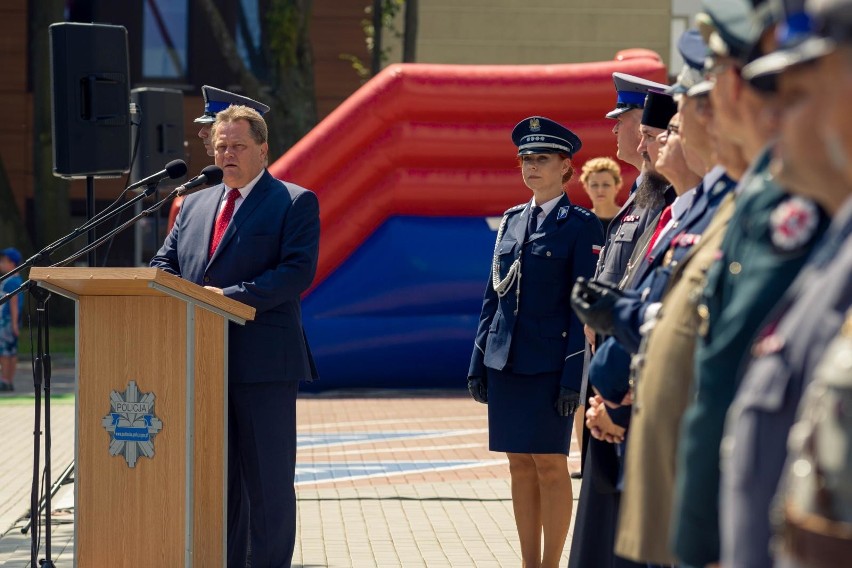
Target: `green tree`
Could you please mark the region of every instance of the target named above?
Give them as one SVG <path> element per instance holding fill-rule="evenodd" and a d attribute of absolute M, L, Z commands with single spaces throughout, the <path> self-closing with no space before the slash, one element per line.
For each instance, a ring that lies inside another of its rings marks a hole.
<path fill-rule="evenodd" d="M 195 0 L 209 21 L 213 32 L 212 43 L 218 46 L 226 65 L 239 79 L 241 86 L 249 97 L 266 102 L 274 110 L 269 120 L 270 140 L 270 155 L 280 155 L 294 144 L 317 123 L 317 115 L 314 82 L 313 58 L 309 34 L 309 24 L 312 4 L 312 0 L 269 0 L 263 3 L 260 49 L 253 55 L 267 72 L 267 79 L 261 80 L 248 67 L 238 53 L 237 46 L 229 27 L 213 0 Z"/>

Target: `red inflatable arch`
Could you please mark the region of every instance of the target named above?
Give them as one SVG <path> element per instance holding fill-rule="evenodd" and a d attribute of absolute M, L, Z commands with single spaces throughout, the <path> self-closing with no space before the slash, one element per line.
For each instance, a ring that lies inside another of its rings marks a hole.
<path fill-rule="evenodd" d="M 315 190 L 320 200 L 322 233 L 318 271 L 314 286 L 322 282 L 391 215 L 441 216 L 493 216 L 529 198 L 529 191 L 522 183 L 510 134 L 515 123 L 530 115 L 547 116 L 573 129 L 583 141 L 582 151 L 574 158 L 577 171 L 585 160 L 597 156 L 615 156 L 614 122 L 603 117 L 614 106 L 615 96 L 611 76 L 616 70 L 665 83 L 667 73 L 658 55 L 650 50 L 632 49 L 618 53 L 614 61 L 582 64 L 499 66 L 400 64 L 389 66 L 350 97 L 269 168 L 273 175 Z M 574 203 L 589 204 L 576 175 L 567 189 Z M 636 171 L 624 164 L 625 188 L 635 179 Z"/>

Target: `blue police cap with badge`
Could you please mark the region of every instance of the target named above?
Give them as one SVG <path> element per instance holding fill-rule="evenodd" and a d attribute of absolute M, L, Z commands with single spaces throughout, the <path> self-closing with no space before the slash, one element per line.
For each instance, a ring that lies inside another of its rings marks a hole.
<path fill-rule="evenodd" d="M 512 132 L 512 140 L 518 148 L 518 155 L 533 154 L 540 154 L 563 153 L 571 157 L 580 150 L 582 143 L 578 136 L 567 128 L 552 120 L 539 116 L 533 116 L 524 119 L 515 126 Z"/>
<path fill-rule="evenodd" d="M 791 10 L 784 14 L 784 19 L 777 24 L 776 29 L 777 51 L 768 54 L 756 59 L 744 67 L 742 76 L 754 84 L 758 83 L 763 79 L 776 76 L 789 68 L 816 60 L 835 50 L 835 39 L 825 36 L 826 29 L 818 24 L 818 19 L 825 17 L 817 13 L 816 18 L 809 12 L 804 10 L 804 1 L 798 1 L 799 11 Z M 850 20 L 852 20 L 852 1 L 845 3 L 850 13 Z M 831 14 L 830 21 L 837 21 L 837 15 Z M 834 2 L 835 6 L 842 2 Z"/>
<path fill-rule="evenodd" d="M 270 107 L 253 99 L 227 91 L 210 86 L 204 85 L 202 88 L 202 94 L 205 103 L 204 114 L 194 120 L 195 123 L 208 124 L 212 124 L 215 120 L 216 114 L 233 105 L 242 105 L 247 106 L 256 110 L 262 115 L 269 111 Z"/>
<path fill-rule="evenodd" d="M 617 100 L 615 109 L 606 114 L 606 118 L 614 119 L 625 112 L 635 109 L 640 109 L 644 108 L 645 99 L 649 89 L 654 89 L 662 91 L 667 89 L 668 85 L 655 82 L 639 77 L 619 72 L 615 72 L 612 76 L 617 94 Z"/>

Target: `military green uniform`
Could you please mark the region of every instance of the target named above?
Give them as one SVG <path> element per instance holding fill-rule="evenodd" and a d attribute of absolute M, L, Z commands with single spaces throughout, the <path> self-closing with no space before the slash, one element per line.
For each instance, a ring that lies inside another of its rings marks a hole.
<path fill-rule="evenodd" d="M 701 566 L 718 561 L 720 556 L 719 521 L 719 452 L 726 414 L 741 378 L 743 362 L 762 323 L 800 270 L 813 246 L 827 226 L 827 219 L 812 203 L 785 193 L 772 181 L 769 171 L 771 148 L 766 148 L 742 181 L 740 194 L 736 197 L 736 209 L 728 227 L 718 258 L 708 274 L 708 282 L 703 294 L 701 339 L 696 352 L 696 375 L 693 387 L 694 397 L 683 418 L 678 455 L 673 524 L 673 549 L 677 557 L 687 565 Z"/>

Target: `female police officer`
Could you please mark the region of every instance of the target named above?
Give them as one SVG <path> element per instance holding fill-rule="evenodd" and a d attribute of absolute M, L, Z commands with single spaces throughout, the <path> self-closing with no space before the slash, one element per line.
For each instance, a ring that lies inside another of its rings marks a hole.
<path fill-rule="evenodd" d="M 512 132 L 525 185 L 534 193 L 531 201 L 506 210 L 498 233 L 468 377 L 468 387 L 474 399 L 489 405 L 489 450 L 506 452 L 509 459 L 514 510 L 524 568 L 556 568 L 571 524 L 572 489 L 567 467 L 572 415 L 578 404 L 584 357 L 583 327 L 570 308 L 570 292 L 577 277 L 592 277 L 603 236 L 599 220 L 588 211 L 571 203 L 563 188 L 573 174 L 572 157 L 581 147 L 581 141 L 572 131 L 547 118 L 535 116 L 522 120 Z M 544 551 L 540 550 L 542 530 L 544 535 Z"/>

